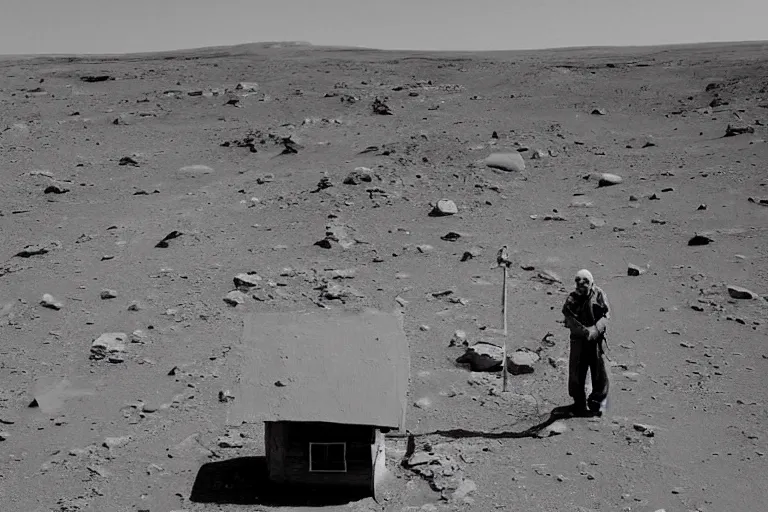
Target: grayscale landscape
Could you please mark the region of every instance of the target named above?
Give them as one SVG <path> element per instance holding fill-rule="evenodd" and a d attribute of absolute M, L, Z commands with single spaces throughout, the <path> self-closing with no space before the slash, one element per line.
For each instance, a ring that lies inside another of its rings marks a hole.
<path fill-rule="evenodd" d="M 234 499 L 192 499 L 204 464 L 264 455 L 264 426 L 227 424 L 227 411 L 235 402 L 244 314 L 256 312 L 375 309 L 401 313 L 411 352 L 406 426 L 416 444 L 410 455 L 404 433 L 390 432 L 385 445 L 392 478 L 383 497 L 321 504 L 319 510 L 368 511 L 764 511 L 768 497 L 768 335 L 768 42 L 641 48 L 593 48 L 482 53 L 412 52 L 262 42 L 241 46 L 134 55 L 11 57 L 0 58 L 0 240 L 0 510 L 26 512 L 309 510 L 309 502 L 248 499 L 249 479 L 219 484 L 237 486 Z M 561 307 L 580 268 L 590 269 L 612 306 L 608 338 L 611 385 L 608 409 L 602 417 L 563 419 L 539 428 L 555 407 L 567 405 L 568 331 L 562 324 Z M 503 393 L 501 371 L 477 371 L 457 361 L 476 343 L 502 344 L 502 273 L 495 256 L 504 244 L 510 252 L 507 348 L 520 366 Z M 525 165 L 506 170 L 486 165 L 494 153 L 520 154 Z"/>

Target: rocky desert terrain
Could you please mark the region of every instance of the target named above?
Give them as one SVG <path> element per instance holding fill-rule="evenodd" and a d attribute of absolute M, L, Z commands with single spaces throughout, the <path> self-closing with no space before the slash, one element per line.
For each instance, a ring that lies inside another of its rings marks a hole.
<path fill-rule="evenodd" d="M 426 53 L 268 44 L 125 56 L 8 57 L 0 61 L 0 237 L 0 509 L 11 512 L 292 510 L 316 505 L 328 510 L 473 510 L 685 512 L 765 511 L 768 498 L 768 336 L 768 43 L 481 53 Z M 405 438 L 391 435 L 386 446 L 393 478 L 384 497 L 314 503 L 308 497 L 262 500 L 247 470 L 204 481 L 201 469 L 263 455 L 263 429 L 258 425 L 227 425 L 227 409 L 233 401 L 243 314 L 254 311 L 366 307 L 403 311 L 411 353 L 408 423 L 416 448 L 411 455 Z M 568 340 L 559 311 L 578 268 L 589 267 L 613 308 L 609 333 L 611 388 L 609 408 L 602 417 L 561 420 L 536 429 L 554 407 L 569 404 L 566 385 Z M 475 343 L 501 343 L 501 283 L 495 255 L 503 244 L 510 248 L 508 349 L 525 364 L 502 393 L 500 372 L 481 372 L 456 362 Z M 497 153 L 510 154 L 506 170 L 487 165 Z"/>

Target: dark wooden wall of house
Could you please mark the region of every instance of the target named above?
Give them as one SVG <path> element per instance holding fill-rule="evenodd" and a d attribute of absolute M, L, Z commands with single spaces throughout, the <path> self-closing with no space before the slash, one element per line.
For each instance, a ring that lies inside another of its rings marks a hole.
<path fill-rule="evenodd" d="M 276 483 L 290 483 L 310 485 L 334 485 L 373 488 L 373 463 L 371 449 L 376 442 L 375 429 L 369 426 L 325 423 L 283 422 L 266 422 L 265 429 L 266 458 L 271 479 Z M 309 472 L 309 442 L 347 442 L 347 471 L 342 473 Z"/>

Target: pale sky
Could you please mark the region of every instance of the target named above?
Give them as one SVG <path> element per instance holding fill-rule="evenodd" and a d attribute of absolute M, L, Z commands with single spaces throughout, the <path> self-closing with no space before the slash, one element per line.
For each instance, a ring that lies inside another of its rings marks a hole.
<path fill-rule="evenodd" d="M 700 42 L 768 40 L 768 0 L 0 0 L 0 54 L 69 53 L 128 53 L 227 45 L 264 41 L 305 41 L 318 45 L 360 46 L 387 49 L 441 50 L 505 50 L 581 46 L 626 46 Z"/>

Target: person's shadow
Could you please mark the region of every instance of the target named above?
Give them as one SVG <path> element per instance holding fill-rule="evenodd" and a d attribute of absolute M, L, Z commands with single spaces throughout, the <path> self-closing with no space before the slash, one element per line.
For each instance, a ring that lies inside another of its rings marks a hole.
<path fill-rule="evenodd" d="M 203 465 L 198 472 L 190 496 L 191 502 L 204 503 L 255 505 L 276 507 L 285 506 L 320 506 L 343 505 L 372 496 L 371 491 L 350 489 L 321 489 L 306 487 L 277 485 L 269 482 L 265 457 L 241 457 L 222 461 L 210 462 Z"/>
<path fill-rule="evenodd" d="M 520 431 L 480 431 L 457 428 L 458 429 L 437 430 L 429 432 L 417 433 L 408 433 L 392 437 L 408 437 L 410 442 L 410 440 L 416 437 L 435 435 L 450 438 L 473 438 L 508 439 L 534 437 L 541 437 L 546 428 L 557 421 L 577 417 L 598 417 L 602 415 L 601 413 L 588 412 L 578 415 L 574 415 L 571 406 L 561 406 L 553 408 L 549 415 L 543 421 L 524 430 Z M 409 448 L 411 444 L 409 441 Z"/>

